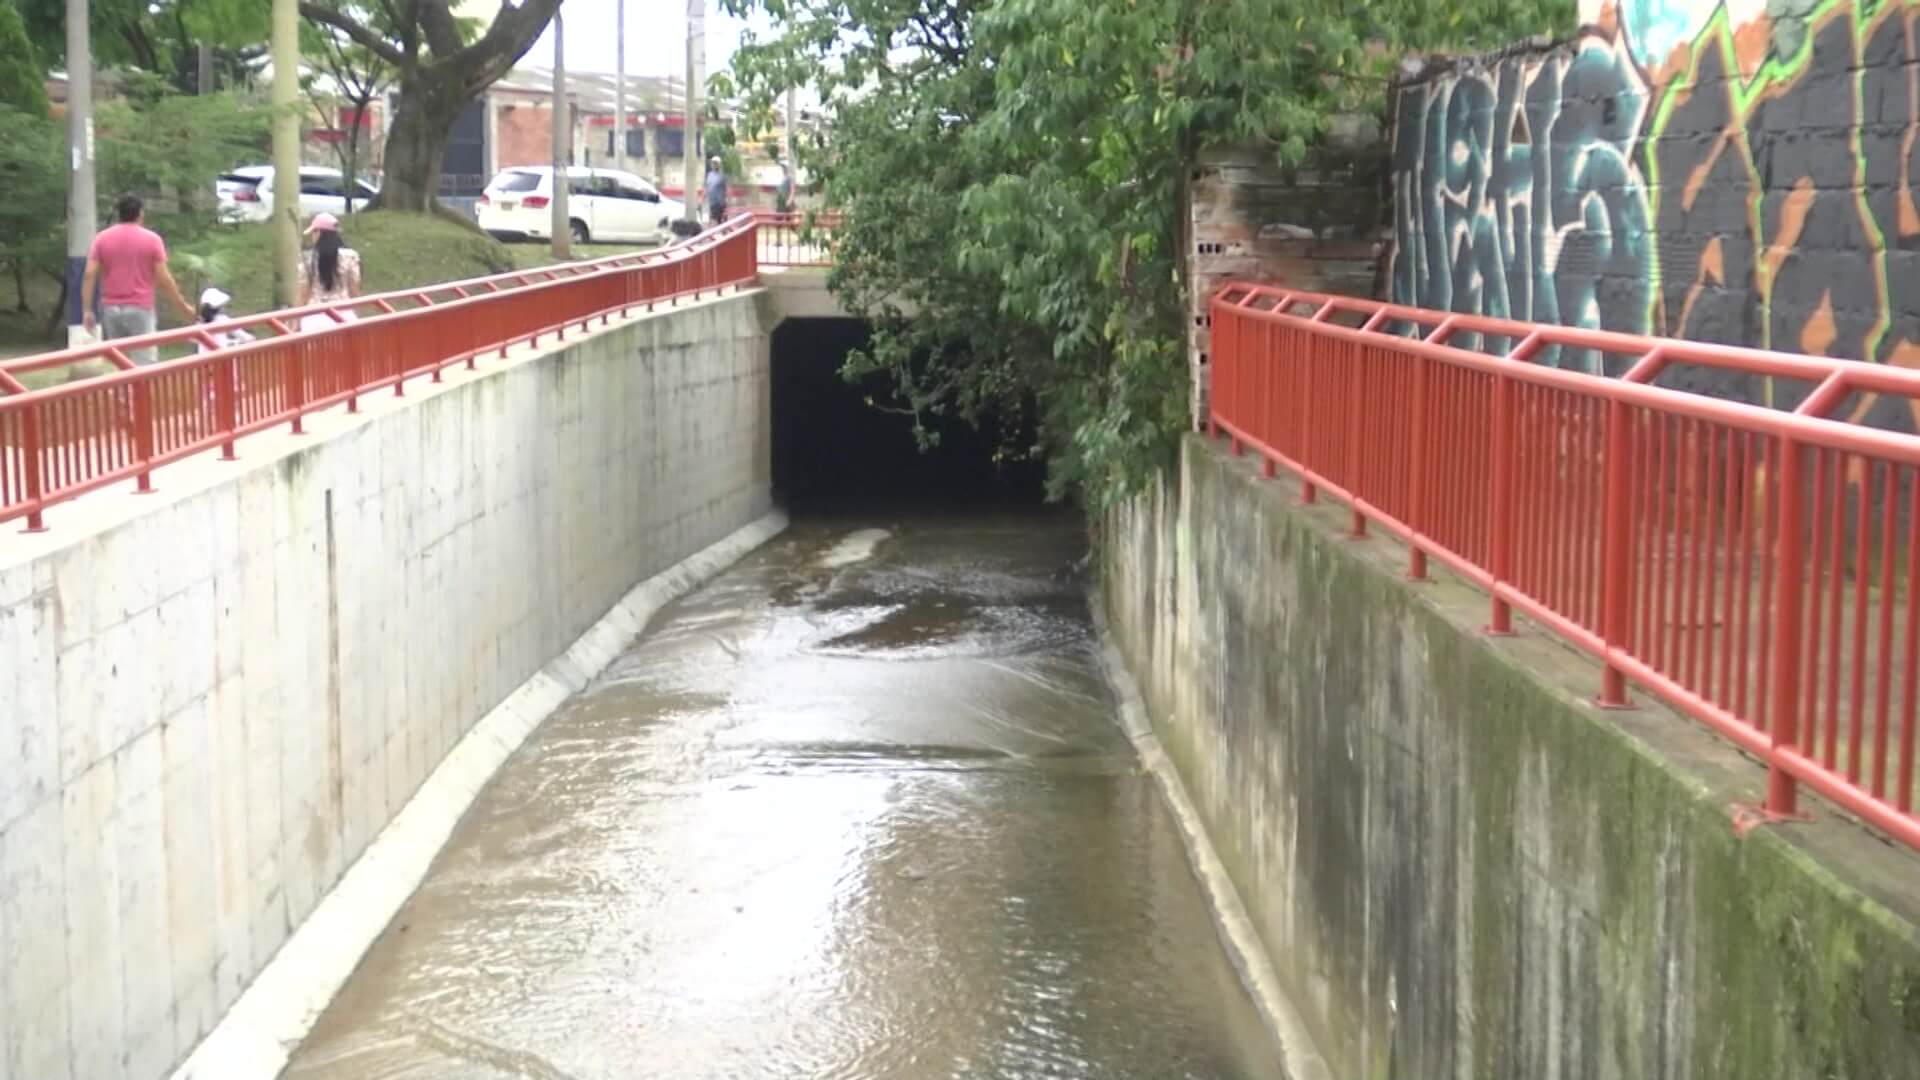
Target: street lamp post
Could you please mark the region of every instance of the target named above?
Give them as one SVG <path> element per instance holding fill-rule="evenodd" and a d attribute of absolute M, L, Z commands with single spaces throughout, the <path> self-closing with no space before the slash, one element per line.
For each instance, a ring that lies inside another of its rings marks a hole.
<path fill-rule="evenodd" d="M 683 140 L 683 167 L 684 201 L 687 220 L 698 221 L 697 211 L 701 200 L 701 149 L 698 108 L 700 70 L 704 57 L 704 0 L 687 0 L 686 82 Z"/>
<path fill-rule="evenodd" d="M 553 17 L 554 49 L 552 99 L 552 129 L 553 195 L 551 203 L 551 233 L 552 251 L 555 259 L 570 259 L 571 226 L 568 199 L 570 180 L 568 173 L 568 137 L 570 121 L 566 87 L 564 52 L 564 30 L 561 12 L 557 8 Z"/>
<path fill-rule="evenodd" d="M 616 77 L 614 155 L 615 169 L 626 172 L 627 115 L 626 110 L 627 90 L 625 60 L 625 0 L 616 0 Z"/>
<path fill-rule="evenodd" d="M 67 223 L 67 268 L 69 341 L 79 336 L 83 317 L 93 298 L 81 295 L 85 265 L 97 227 L 97 205 L 94 162 L 94 130 L 92 108 L 92 71 L 88 0 L 66 0 L 67 92 L 67 121 L 70 165 Z"/>

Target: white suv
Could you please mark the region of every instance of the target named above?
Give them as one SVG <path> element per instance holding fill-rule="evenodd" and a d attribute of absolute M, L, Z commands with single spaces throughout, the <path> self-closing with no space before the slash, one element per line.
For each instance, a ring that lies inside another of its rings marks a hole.
<path fill-rule="evenodd" d="M 573 239 L 578 242 L 658 243 L 670 239 L 672 222 L 684 216 L 684 204 L 664 198 L 651 183 L 631 173 L 599 168 L 568 167 L 568 209 Z M 545 165 L 509 168 L 496 176 L 481 195 L 476 216 L 481 229 L 501 240 L 546 239 L 551 237 L 553 170 Z"/>
<path fill-rule="evenodd" d="M 271 218 L 274 194 L 274 170 L 272 166 L 248 166 L 221 175 L 215 182 L 218 218 L 224 222 L 264 222 Z M 348 212 L 344 176 L 339 169 L 304 165 L 300 170 L 301 191 L 299 201 L 300 216 L 303 221 L 323 212 L 339 215 Z M 379 193 L 377 188 L 363 180 L 356 180 L 353 210 L 360 210 Z"/>

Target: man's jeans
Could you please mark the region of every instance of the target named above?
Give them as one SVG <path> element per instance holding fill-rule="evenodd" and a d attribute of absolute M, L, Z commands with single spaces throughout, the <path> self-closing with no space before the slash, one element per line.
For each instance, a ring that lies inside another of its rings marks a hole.
<path fill-rule="evenodd" d="M 157 324 L 155 311 L 150 307 L 104 304 L 101 309 L 100 327 L 103 341 L 147 335 L 155 332 Z M 131 350 L 128 357 L 137 365 L 150 365 L 158 360 L 158 352 L 156 346 Z"/>

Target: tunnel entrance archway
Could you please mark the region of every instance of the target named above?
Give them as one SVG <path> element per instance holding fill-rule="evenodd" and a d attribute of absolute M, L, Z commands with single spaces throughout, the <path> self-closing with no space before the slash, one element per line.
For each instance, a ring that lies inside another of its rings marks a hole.
<path fill-rule="evenodd" d="M 1044 497 L 1044 465 L 1036 461 L 996 462 L 1000 431 L 991 425 L 978 429 L 955 417 L 936 418 L 939 446 L 923 451 L 915 440 L 912 417 L 868 403 L 888 401 L 890 385 L 883 377 L 850 383 L 839 374 L 849 352 L 867 343 L 871 331 L 865 322 L 852 319 L 788 319 L 775 329 L 771 339 L 772 481 L 776 498 L 794 512 L 820 512 L 880 503 L 941 507 L 1036 504 Z"/>

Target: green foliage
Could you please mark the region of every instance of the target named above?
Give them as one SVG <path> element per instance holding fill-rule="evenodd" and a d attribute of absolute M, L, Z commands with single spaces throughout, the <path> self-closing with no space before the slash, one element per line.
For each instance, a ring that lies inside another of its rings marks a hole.
<path fill-rule="evenodd" d="M 259 0 L 88 0 L 93 59 L 97 69 L 133 68 L 161 77 L 178 90 L 192 89 L 196 47 L 205 44 L 220 50 L 221 66 L 228 81 L 244 73 L 243 56 L 260 52 L 268 33 L 270 5 Z M 61 66 L 65 61 L 65 0 L 17 0 L 31 40 L 43 62 Z"/>
<path fill-rule="evenodd" d="M 487 24 L 454 14 L 454 0 L 416 0 L 400 5 L 362 0 L 299 0 L 300 15 L 316 30 L 363 50 L 363 56 L 388 68 L 399 99 L 387 134 L 384 184 L 377 206 L 424 213 L 433 209 L 443 151 L 453 122 L 471 101 L 510 70 L 551 20 L 561 0 L 529 0 L 500 4 Z"/>
<path fill-rule="evenodd" d="M 175 242 L 190 240 L 214 229 L 213 184 L 218 174 L 249 161 L 258 160 L 267 147 L 269 111 L 251 105 L 228 93 L 194 96 L 175 93 L 150 80 L 145 84 L 130 84 L 126 97 L 99 104 L 96 113 L 98 160 L 97 187 L 105 208 L 121 193 L 139 194 L 147 203 L 148 224 Z"/>
<path fill-rule="evenodd" d="M 1436 6 L 1416 0 L 1130 0 L 724 0 L 733 14 L 761 7 L 782 26 L 774 38 L 747 41 L 735 56 L 733 76 L 747 97 L 749 123 L 767 124 L 788 85 L 817 89 L 831 122 L 825 142 L 795 141 L 829 205 L 847 212 L 831 284 L 846 305 L 875 324 L 873 344 L 848 362 L 847 376 L 889 375 L 899 404 L 917 416 L 999 417 L 1005 430 L 1038 434 L 1005 450 L 1046 455 L 1055 496 L 1078 493 L 1097 507 L 1131 491 L 1167 458 L 1188 418 L 1181 202 L 1190 164 L 1208 144 L 1263 142 L 1282 160 L 1300 162 L 1340 113 L 1381 111 L 1393 47 L 1475 47 L 1572 26 L 1571 0 L 1469 0 Z"/>
<path fill-rule="evenodd" d="M 6 194 L 0 201 L 0 265 L 12 273 L 17 282 L 61 265 L 66 185 L 63 132 L 43 110 L 31 113 L 0 103 L 0 191 Z M 23 284 L 15 303 L 23 307 L 28 303 Z"/>
<path fill-rule="evenodd" d="M 111 202 L 122 193 L 139 194 L 147 203 L 149 224 L 175 244 L 190 242 L 213 230 L 213 177 L 244 160 L 259 157 L 265 136 L 265 115 L 229 95 L 179 96 L 150 78 L 130 83 L 126 97 L 99 104 L 96 122 L 101 221 L 110 221 Z M 17 267 L 22 276 L 63 276 L 64 228 L 67 180 L 64 127 L 43 112 L 32 113 L 0 105 L 0 244 L 0 266 Z"/>
<path fill-rule="evenodd" d="M 46 115 L 49 105 L 45 91 L 44 72 L 26 32 L 24 23 L 12 0 L 0 0 L 0 106 L 15 108 L 34 115 Z"/>

